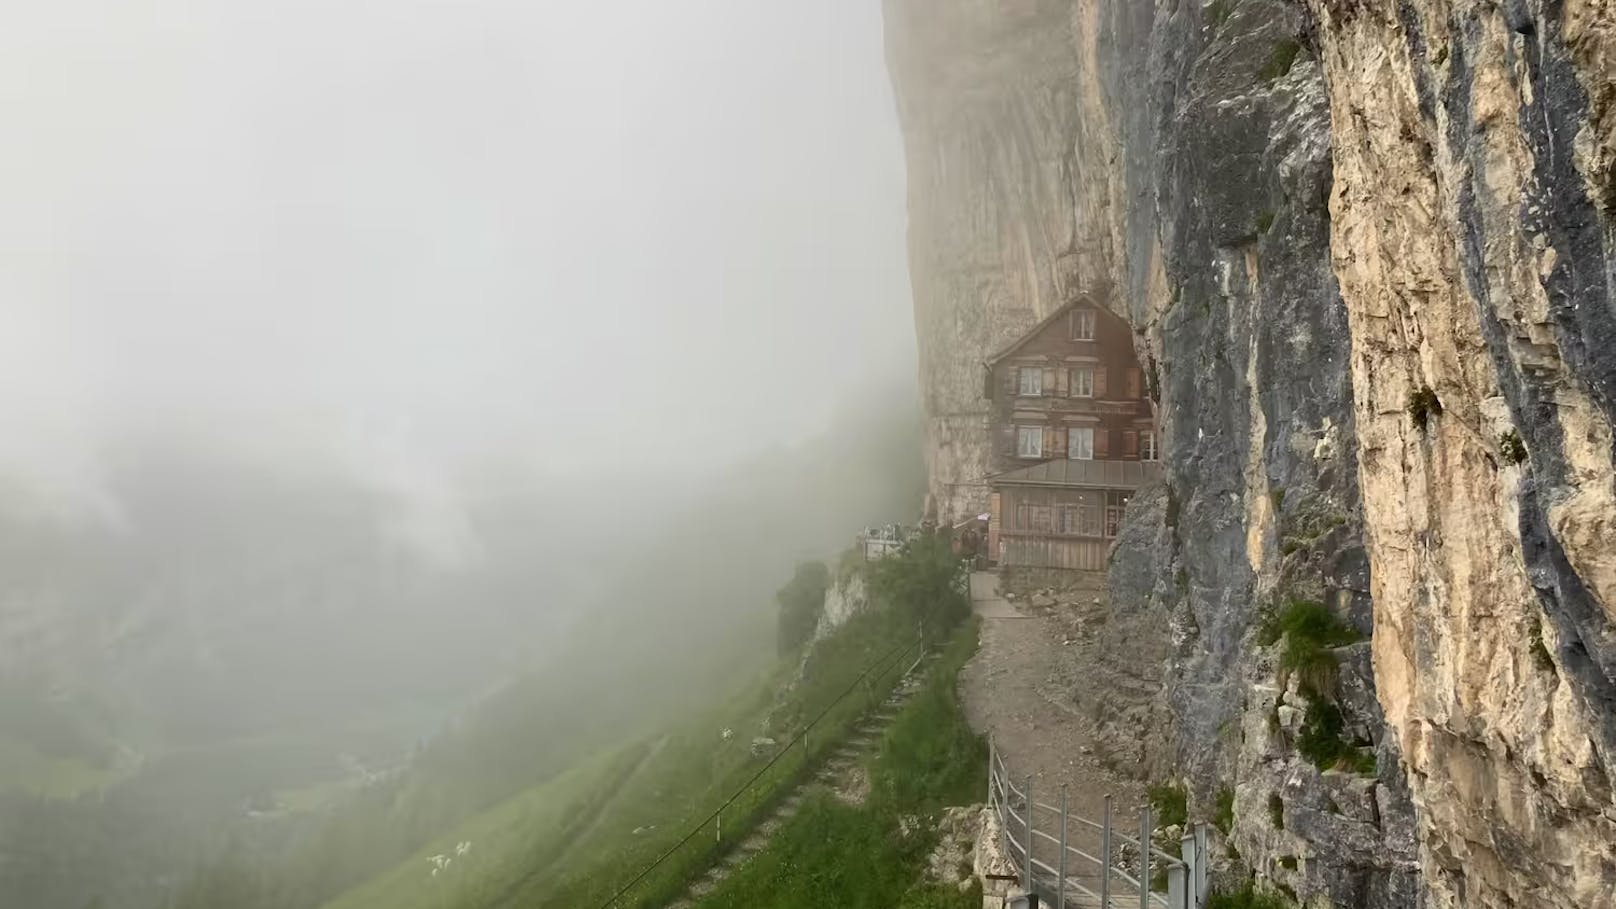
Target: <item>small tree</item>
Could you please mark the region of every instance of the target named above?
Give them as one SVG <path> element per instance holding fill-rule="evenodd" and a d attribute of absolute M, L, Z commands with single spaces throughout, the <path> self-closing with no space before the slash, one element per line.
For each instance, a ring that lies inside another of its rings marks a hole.
<path fill-rule="evenodd" d="M 868 577 L 869 589 L 876 599 L 923 625 L 927 638 L 934 641 L 947 636 L 970 611 L 969 600 L 963 589 L 964 564 L 953 553 L 947 539 L 939 534 L 923 534 L 910 540 L 899 554 L 882 559 L 871 565 Z"/>
<path fill-rule="evenodd" d="M 804 562 L 797 565 L 793 578 L 777 592 L 776 598 L 779 608 L 777 635 L 778 652 L 782 655 L 795 652 L 811 639 L 822 616 L 829 583 L 829 571 L 822 562 Z"/>

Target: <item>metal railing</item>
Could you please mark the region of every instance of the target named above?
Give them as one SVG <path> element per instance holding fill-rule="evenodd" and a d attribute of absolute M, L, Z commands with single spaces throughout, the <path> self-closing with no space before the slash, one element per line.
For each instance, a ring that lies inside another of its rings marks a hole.
<path fill-rule="evenodd" d="M 1116 909 L 1137 905 L 1141 909 L 1203 909 L 1208 893 L 1207 828 L 1197 824 L 1182 837 L 1180 857 L 1173 856 L 1153 845 L 1152 810 L 1148 804 L 1141 809 L 1138 837 L 1114 829 L 1111 795 L 1105 796 L 1102 820 L 1098 822 L 1069 813 L 1064 786 L 1057 806 L 1034 800 L 1030 776 L 1016 787 L 995 745 L 990 741 L 988 800 L 1001 826 L 1003 851 L 1021 875 L 1022 889 L 1059 909 L 1066 909 L 1069 898 L 1074 906 Z M 1089 842 L 1098 834 L 1098 856 L 1071 844 L 1071 834 L 1074 823 Z M 1119 855 L 1124 845 L 1131 845 L 1137 858 L 1134 868 L 1126 868 Z M 1165 893 L 1152 891 L 1153 871 L 1165 878 Z M 1038 812 L 1046 813 L 1055 832 L 1040 828 Z"/>

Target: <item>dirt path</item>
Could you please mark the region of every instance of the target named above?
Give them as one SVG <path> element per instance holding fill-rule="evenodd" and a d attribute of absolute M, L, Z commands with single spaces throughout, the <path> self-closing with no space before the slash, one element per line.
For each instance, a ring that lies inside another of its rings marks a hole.
<path fill-rule="evenodd" d="M 1082 687 L 1092 635 L 1083 634 L 1084 617 L 1071 607 L 1032 608 L 1006 600 L 997 593 L 998 577 L 991 573 L 976 572 L 970 581 L 974 611 L 982 618 L 980 650 L 961 673 L 967 716 L 974 729 L 989 734 L 1018 786 L 1030 776 L 1035 800 L 1058 805 L 1062 785 L 1066 787 L 1070 812 L 1099 821 L 1106 793 L 1114 796 L 1114 816 L 1120 830 L 1137 832 L 1138 808 L 1144 798 L 1142 787 L 1106 771 L 1094 754 L 1094 724 L 1076 710 L 1069 693 Z M 1089 623 L 1104 610 L 1103 578 L 1096 577 L 1089 599 Z M 1071 840 L 1078 846 L 1090 838 L 1074 826 Z M 1047 821 L 1039 815 L 1040 828 Z"/>

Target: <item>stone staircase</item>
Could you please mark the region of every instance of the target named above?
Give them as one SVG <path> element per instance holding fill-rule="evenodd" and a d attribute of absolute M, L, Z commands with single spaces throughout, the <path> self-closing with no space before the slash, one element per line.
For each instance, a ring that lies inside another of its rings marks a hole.
<path fill-rule="evenodd" d="M 862 765 L 906 704 L 923 686 L 930 667 L 939 656 L 929 652 L 901 679 L 892 692 L 874 711 L 863 719 L 813 776 L 801 782 L 769 815 L 702 875 L 691 882 L 684 895 L 667 904 L 665 909 L 691 909 L 720 886 L 729 877 L 767 847 L 774 837 L 799 811 L 807 798 L 815 789 L 843 787 L 852 776 L 862 772 Z"/>

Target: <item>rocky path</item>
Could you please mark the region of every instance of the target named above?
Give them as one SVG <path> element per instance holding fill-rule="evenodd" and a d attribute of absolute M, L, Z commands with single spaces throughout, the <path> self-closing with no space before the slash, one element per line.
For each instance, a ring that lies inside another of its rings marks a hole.
<path fill-rule="evenodd" d="M 778 805 L 771 815 L 739 842 L 704 874 L 693 881 L 685 894 L 667 905 L 666 909 L 691 909 L 755 856 L 764 850 L 778 831 L 796 815 L 814 789 L 828 789 L 839 798 L 852 803 L 862 802 L 869 786 L 865 762 L 881 739 L 885 730 L 924 683 L 925 675 L 938 655 L 934 653 L 926 656 L 903 678 L 884 702 L 861 722 L 814 776 L 803 782 Z"/>
<path fill-rule="evenodd" d="M 1030 778 L 1034 800 L 1057 805 L 1064 785 L 1071 813 L 1099 821 L 1107 793 L 1114 797 L 1113 819 L 1118 830 L 1137 832 L 1138 808 L 1145 796 L 1141 785 L 1108 772 L 1096 755 L 1096 723 L 1079 711 L 1072 694 L 1086 684 L 1097 684 L 1089 653 L 1094 644 L 1092 626 L 1103 619 L 1105 592 L 1101 575 L 1077 598 L 1082 606 L 1053 600 L 1014 604 L 999 595 L 997 575 L 980 571 L 971 578 L 973 608 L 982 620 L 980 650 L 960 674 L 967 716 L 975 730 L 989 735 L 1019 788 Z M 1097 854 L 1098 836 L 1081 825 L 1073 824 L 1068 839 L 1073 845 Z M 1054 865 L 1057 849 L 1041 842 L 1034 854 Z M 1058 820 L 1040 812 L 1036 825 L 1053 833 Z"/>

